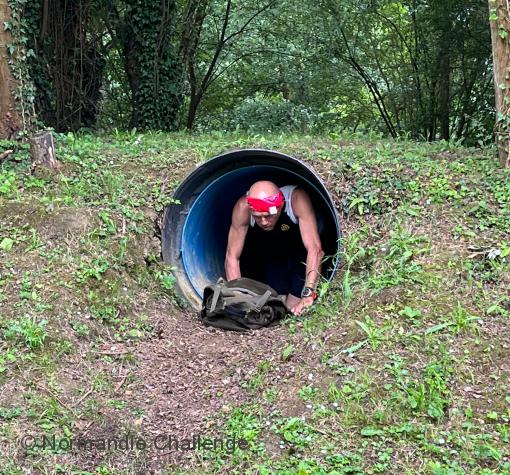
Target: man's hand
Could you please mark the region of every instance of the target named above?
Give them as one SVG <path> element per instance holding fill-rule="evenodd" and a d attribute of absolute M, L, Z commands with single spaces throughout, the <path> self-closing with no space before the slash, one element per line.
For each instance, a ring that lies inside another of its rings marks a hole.
<path fill-rule="evenodd" d="M 305 297 L 301 298 L 297 304 L 292 308 L 291 307 L 291 312 L 295 315 L 300 315 L 303 311 L 306 308 L 311 306 L 314 302 L 314 298 L 312 296 L 308 297 Z"/>

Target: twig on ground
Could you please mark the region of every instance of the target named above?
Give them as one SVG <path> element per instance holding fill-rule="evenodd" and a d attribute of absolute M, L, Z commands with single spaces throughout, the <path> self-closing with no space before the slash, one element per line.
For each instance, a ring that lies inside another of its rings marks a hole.
<path fill-rule="evenodd" d="M 15 152 L 12 150 L 7 150 L 1 153 L 0 154 L 0 160 L 2 160 L 8 157 L 11 154 Z"/>
<path fill-rule="evenodd" d="M 82 395 L 78 401 L 74 404 L 73 403 L 73 407 L 75 407 L 79 406 L 82 401 L 92 393 L 93 389 L 94 388 L 90 388 L 86 393 Z"/>
<path fill-rule="evenodd" d="M 115 389 L 115 392 L 118 392 L 125 382 L 127 378 L 129 372 L 130 371 L 126 370 L 123 375 L 122 378 L 117 385 Z M 119 375 L 122 371 L 122 365 L 119 372 Z"/>

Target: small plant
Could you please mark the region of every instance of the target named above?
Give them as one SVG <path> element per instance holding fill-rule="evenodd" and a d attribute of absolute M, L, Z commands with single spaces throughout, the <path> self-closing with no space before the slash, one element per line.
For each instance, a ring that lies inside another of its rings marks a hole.
<path fill-rule="evenodd" d="M 256 374 L 248 381 L 247 386 L 250 389 L 254 390 L 261 387 L 265 381 L 270 368 L 270 362 L 266 360 L 259 363 L 257 367 Z"/>
<path fill-rule="evenodd" d="M 19 321 L 13 320 L 10 321 L 7 327 L 3 332 L 6 339 L 17 339 L 15 338 L 23 339 L 27 347 L 31 350 L 36 350 L 42 347 L 48 335 L 46 331 L 47 320 L 36 321 L 34 317 L 24 316 Z"/>
<path fill-rule="evenodd" d="M 304 448 L 310 445 L 313 441 L 316 434 L 313 428 L 307 425 L 303 419 L 296 417 L 282 420 L 279 425 L 274 428 L 275 432 L 281 435 L 284 441 L 292 445 L 300 448 Z"/>
<path fill-rule="evenodd" d="M 374 276 L 370 277 L 369 284 L 373 289 L 374 294 L 385 288 L 392 287 L 407 282 L 414 282 L 418 283 L 422 282 L 422 266 L 415 262 L 414 258 L 421 254 L 429 252 L 429 246 L 421 246 L 419 245 L 428 241 L 424 236 L 416 236 L 407 231 L 399 225 L 392 233 L 391 239 L 384 248 L 386 254 L 385 258 L 381 260 L 380 267 Z"/>
<path fill-rule="evenodd" d="M 92 315 L 100 320 L 104 323 L 111 324 L 119 322 L 119 312 L 115 306 L 108 303 L 104 304 L 94 304 L 90 306 L 90 311 Z"/>
<path fill-rule="evenodd" d="M 0 354 L 0 374 L 4 373 L 7 369 L 6 363 L 10 363 L 17 361 L 16 350 L 15 348 L 10 348 L 6 351 Z"/>
<path fill-rule="evenodd" d="M 367 337 L 367 339 L 371 346 L 375 351 L 386 338 L 385 333 L 385 328 L 378 327 L 376 323 L 370 316 L 366 316 L 364 322 L 356 321 L 356 324 L 363 330 Z"/>
<path fill-rule="evenodd" d="M 286 361 L 290 359 L 295 351 L 293 345 L 288 345 L 283 349 L 282 354 L 281 356 L 283 361 Z"/>
<path fill-rule="evenodd" d="M 16 181 L 17 177 L 16 173 L 12 171 L 0 171 L 0 195 L 5 195 L 8 197 L 14 196 L 17 191 Z"/>
<path fill-rule="evenodd" d="M 450 402 L 450 391 L 447 385 L 447 379 L 448 373 L 444 365 L 439 363 L 431 363 L 425 368 L 423 381 L 412 381 L 404 388 L 408 398 L 409 407 L 416 411 L 425 411 L 432 419 L 439 419 L 444 416 L 446 409 Z"/>
<path fill-rule="evenodd" d="M 98 215 L 102 223 L 100 235 L 104 236 L 109 235 L 115 235 L 117 232 L 117 227 L 115 223 L 112 219 L 108 211 L 104 210 L 97 214 Z"/>
<path fill-rule="evenodd" d="M 342 240 L 342 256 L 345 262 L 345 271 L 342 278 L 342 283 L 341 287 L 342 291 L 342 299 L 344 308 L 347 309 L 351 303 L 353 282 L 352 271 L 353 267 L 365 267 L 370 261 L 371 257 L 375 252 L 373 247 L 364 247 L 360 242 L 366 238 L 367 229 L 365 228 L 360 231 L 349 236 L 349 237 Z"/>
<path fill-rule="evenodd" d="M 335 382 L 331 382 L 328 388 L 327 395 L 329 401 L 333 403 L 337 403 L 341 398 L 342 394 L 340 390 L 337 386 Z"/>
<path fill-rule="evenodd" d="M 6 237 L 0 241 L 0 249 L 6 252 L 9 252 L 12 248 L 15 242 L 13 239 Z"/>
<path fill-rule="evenodd" d="M 78 321 L 74 321 L 70 323 L 70 324 L 74 331 L 77 337 L 84 337 L 89 336 L 90 332 L 90 327 L 87 325 Z"/>
<path fill-rule="evenodd" d="M 237 437 L 236 438 L 245 440 L 251 447 L 255 443 L 261 431 L 261 424 L 256 414 L 247 407 L 238 407 L 233 410 L 226 424 L 228 435 Z"/>
<path fill-rule="evenodd" d="M 313 399 L 318 393 L 320 389 L 310 386 L 303 386 L 298 392 L 299 396 L 305 401 L 309 401 Z"/>
<path fill-rule="evenodd" d="M 163 289 L 168 290 L 172 290 L 174 287 L 174 283 L 175 285 L 176 278 L 173 274 L 169 273 L 157 272 L 157 277 Z"/>
<path fill-rule="evenodd" d="M 399 315 L 404 317 L 408 320 L 414 325 L 420 325 L 421 323 L 422 312 L 420 310 L 416 310 L 408 306 L 405 306 L 404 309 L 399 312 Z"/>
<path fill-rule="evenodd" d="M 467 310 L 457 301 L 457 306 L 452 315 L 452 329 L 455 334 L 467 329 L 471 329 L 474 328 L 474 322 L 480 321 L 480 318 L 477 316 L 469 314 Z"/>
<path fill-rule="evenodd" d="M 107 402 L 108 406 L 112 407 L 116 409 L 120 410 L 126 407 L 127 403 L 124 401 L 113 399 L 109 399 Z"/>
<path fill-rule="evenodd" d="M 473 322 L 481 320 L 478 316 L 470 315 L 466 309 L 458 302 L 454 311 L 450 315 L 443 319 L 442 323 L 437 324 L 430 327 L 424 332 L 428 334 L 439 332 L 445 329 L 449 329 L 452 333 L 457 334 L 462 331 L 475 328 Z"/>
<path fill-rule="evenodd" d="M 21 283 L 20 295 L 20 299 L 24 300 L 28 300 L 30 299 L 35 301 L 39 300 L 39 297 L 36 290 L 34 288 L 33 290 L 33 285 L 32 283 L 27 276 L 24 276 Z"/>
<path fill-rule="evenodd" d="M 0 419 L 7 421 L 14 419 L 20 416 L 23 410 L 19 407 L 15 407 L 13 408 L 0 408 Z"/>
<path fill-rule="evenodd" d="M 109 268 L 109 264 L 107 260 L 103 257 L 98 257 L 100 258 L 93 259 L 91 263 L 89 264 L 82 263 L 80 266 L 80 270 L 76 272 L 77 281 L 81 283 L 86 281 L 89 278 L 94 278 L 98 280 L 102 280 L 102 276 Z"/>

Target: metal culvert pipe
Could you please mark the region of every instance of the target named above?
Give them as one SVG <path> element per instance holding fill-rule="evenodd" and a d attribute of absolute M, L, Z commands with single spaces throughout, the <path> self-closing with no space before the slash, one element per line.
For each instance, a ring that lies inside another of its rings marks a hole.
<path fill-rule="evenodd" d="M 231 214 L 236 201 L 258 180 L 271 180 L 279 186 L 296 185 L 303 187 L 310 196 L 317 216 L 323 249 L 327 257 L 322 266 L 322 274 L 329 280 L 334 276 L 338 262 L 340 228 L 339 219 L 330 196 L 321 179 L 310 167 L 298 159 L 275 151 L 259 149 L 245 149 L 225 153 L 209 160 L 190 173 L 176 191 L 173 198 L 178 203 L 168 205 L 165 210 L 162 234 L 162 250 L 164 262 L 175 268 L 176 286 L 179 293 L 196 309 L 200 309 L 203 288 L 225 275 L 224 265 L 229 227 L 231 223 Z"/>

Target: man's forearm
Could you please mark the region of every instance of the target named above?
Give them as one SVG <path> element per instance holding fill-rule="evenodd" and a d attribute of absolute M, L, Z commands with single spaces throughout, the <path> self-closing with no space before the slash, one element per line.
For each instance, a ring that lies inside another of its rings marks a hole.
<path fill-rule="evenodd" d="M 306 264 L 306 271 L 305 286 L 315 289 L 317 284 L 319 280 L 320 275 L 321 261 L 324 255 L 324 253 L 321 248 L 308 249 Z"/>
<path fill-rule="evenodd" d="M 239 259 L 233 258 L 227 258 L 225 262 L 225 268 L 227 281 L 230 281 L 241 277 L 240 266 Z"/>

